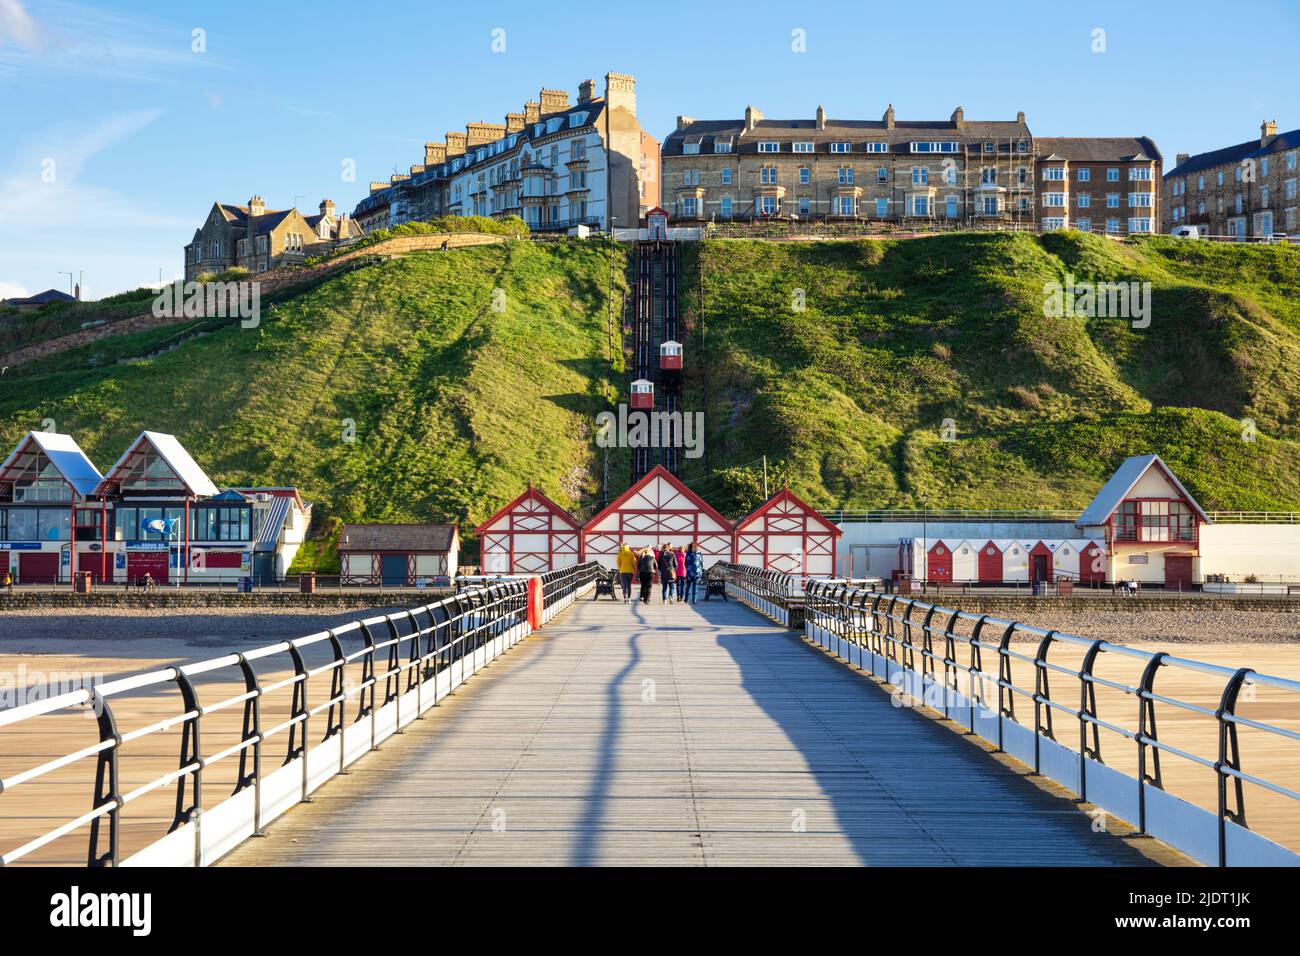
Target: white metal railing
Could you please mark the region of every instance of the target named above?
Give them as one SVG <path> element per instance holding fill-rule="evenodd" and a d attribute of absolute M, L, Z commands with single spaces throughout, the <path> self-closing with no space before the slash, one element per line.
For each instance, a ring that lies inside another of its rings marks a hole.
<path fill-rule="evenodd" d="M 1054 510 L 944 509 L 940 510 L 906 509 L 878 510 L 831 509 L 818 512 L 833 523 L 858 522 L 900 522 L 987 521 L 991 520 L 1010 521 L 1077 521 L 1078 511 Z"/>
<path fill-rule="evenodd" d="M 1282 742 L 1300 742 L 1300 732 L 1282 724 L 1294 721 L 1247 718 L 1236 711 L 1244 689 L 1262 687 L 1283 692 L 1290 714 L 1300 713 L 1300 681 L 1133 648 L 834 583 L 811 581 L 806 589 L 805 634 L 830 652 L 888 682 L 907 698 L 925 705 L 1108 812 L 1208 865 L 1300 865 L 1300 855 L 1247 828 L 1244 783 L 1300 803 L 1300 793 L 1276 779 L 1244 771 L 1237 730 L 1247 727 Z M 1218 810 L 1211 812 L 1166 792 L 1161 775 L 1161 755 L 1181 759 L 1214 774 Z M 1159 738 L 1156 726 L 1156 704 L 1215 723 L 1217 755 L 1208 757 Z M 1202 706 L 1155 689 L 1162 668 L 1221 680 L 1217 708 Z M 1136 747 L 1137 778 L 1112 768 L 1102 761 L 1100 730 L 1118 735 Z M 1097 690 L 1100 686 L 1132 698 L 1136 719 L 1134 728 L 1098 717 Z M 1103 655 L 1121 656 L 1142 664 L 1136 686 L 1097 674 L 1094 667 Z M 1074 721 L 1078 748 L 1058 742 L 1052 714 Z M 1051 650 L 1069 644 L 1083 653 L 1080 666 L 1065 666 L 1049 659 Z M 1033 667 L 1034 687 L 1020 686 L 1014 679 L 1012 661 Z M 1033 706 L 1032 724 L 1023 723 L 1015 710 L 1017 701 Z M 1012 648 L 1016 637 L 1035 641 L 1033 653 Z M 1052 680 L 1071 682 L 1065 695 L 1051 691 Z"/>
<path fill-rule="evenodd" d="M 549 619 L 594 586 L 595 563 L 555 571 L 532 584 L 521 576 L 471 588 L 436 602 L 367 618 L 302 638 L 93 685 L 0 711 L 0 729 L 17 727 L 40 734 L 42 717 L 88 711 L 98 721 L 99 740 L 0 779 L 0 800 L 27 785 L 48 781 L 51 773 L 92 757 L 96 762 L 93 786 L 87 785 L 91 809 L 0 854 L 0 866 L 13 864 L 81 829 L 89 827 L 88 865 L 205 865 L 220 858 L 438 702 L 477 671 L 528 635 L 538 617 Z M 176 767 L 127 791 L 119 775 L 123 744 L 180 727 L 180 758 Z M 175 787 L 175 812 L 168 831 L 127 857 L 120 844 L 124 812 L 144 796 L 166 787 Z M 119 730 L 114 704 L 134 693 L 149 694 L 173 685 L 180 691 L 182 711 L 125 733 Z M 242 709 L 240 740 L 216 752 L 204 753 L 199 746 L 205 716 L 233 708 Z M 208 808 L 204 807 L 203 784 L 213 765 L 238 758 L 237 782 L 231 795 Z M 195 678 L 212 674 L 231 675 L 243 683 L 242 691 L 214 702 L 201 701 Z M 263 727 L 262 701 L 270 694 L 281 690 L 291 693 L 290 716 L 270 727 Z M 264 773 L 272 740 L 284 741 L 285 754 L 278 768 Z M 264 682 L 258 672 L 277 659 L 293 673 Z M 328 680 L 329 690 L 318 702 L 308 698 L 314 679 Z M 309 665 L 305 652 L 329 655 L 323 663 Z M 344 721 L 350 704 L 356 707 L 352 721 Z"/>

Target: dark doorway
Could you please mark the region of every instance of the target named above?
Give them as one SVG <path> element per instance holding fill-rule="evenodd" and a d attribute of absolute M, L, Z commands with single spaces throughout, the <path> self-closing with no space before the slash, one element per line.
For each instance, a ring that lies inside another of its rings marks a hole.
<path fill-rule="evenodd" d="M 407 576 L 407 556 L 403 554 L 386 554 L 381 556 L 381 580 L 384 585 L 402 586 L 406 584 Z"/>
<path fill-rule="evenodd" d="M 1049 556 L 1045 554 L 1032 554 L 1031 557 L 1032 562 L 1031 581 L 1048 581 L 1050 578 L 1049 567 Z"/>

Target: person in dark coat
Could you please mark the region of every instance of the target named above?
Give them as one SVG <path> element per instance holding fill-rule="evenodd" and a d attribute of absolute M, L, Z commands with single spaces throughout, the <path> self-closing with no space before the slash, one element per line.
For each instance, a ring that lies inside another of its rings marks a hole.
<path fill-rule="evenodd" d="M 637 559 L 637 570 L 640 587 L 640 602 L 647 605 L 650 601 L 651 590 L 656 564 L 656 560 L 651 549 L 647 547 L 641 550 Z"/>
<path fill-rule="evenodd" d="M 662 602 L 667 603 L 672 603 L 677 562 L 675 554 L 669 545 L 665 543 L 658 554 L 658 565 L 659 575 L 662 591 Z"/>

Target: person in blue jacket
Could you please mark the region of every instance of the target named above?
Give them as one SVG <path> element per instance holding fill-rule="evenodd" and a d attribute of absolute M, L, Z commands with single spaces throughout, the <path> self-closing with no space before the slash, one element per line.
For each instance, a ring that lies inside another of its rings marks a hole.
<path fill-rule="evenodd" d="M 697 593 L 699 582 L 703 575 L 703 559 L 695 543 L 691 542 L 688 546 L 686 552 L 686 577 L 685 598 L 687 602 L 694 604 L 697 600 Z"/>

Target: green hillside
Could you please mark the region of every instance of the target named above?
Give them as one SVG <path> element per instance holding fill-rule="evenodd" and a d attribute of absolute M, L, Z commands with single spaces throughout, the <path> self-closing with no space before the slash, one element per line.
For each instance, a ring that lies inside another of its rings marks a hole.
<path fill-rule="evenodd" d="M 819 506 L 911 507 L 926 493 L 933 507 L 1081 507 L 1124 455 L 1159 452 L 1210 508 L 1300 509 L 1300 248 L 1231 246 L 1156 238 L 1128 244 L 1066 232 L 1051 235 L 956 235 L 914 240 L 798 243 L 725 240 L 685 245 L 681 304 L 687 325 L 687 408 L 707 408 L 706 456 L 687 464 L 691 484 L 728 514 L 746 509 L 760 492 L 758 461 L 766 454 L 771 475 Z M 325 520 L 457 520 L 470 528 L 534 480 L 566 506 L 590 505 L 599 488 L 604 456 L 593 445 L 594 414 L 609 406 L 606 308 L 611 249 L 600 242 L 570 240 L 423 253 L 358 268 L 266 309 L 258 329 L 200 321 L 103 340 L 8 370 L 0 384 L 0 439 L 9 444 L 46 418 L 75 437 L 106 468 L 143 427 L 176 433 L 218 483 L 291 483 L 300 486 Z M 1048 316 L 1043 286 L 1068 274 L 1081 279 L 1152 283 L 1151 326 L 1137 330 L 1122 320 Z M 627 484 L 627 457 L 610 460 L 612 491 Z M 622 301 L 624 250 L 617 250 L 616 301 Z M 327 567 L 333 554 L 327 540 L 309 550 Z M 1241 440 L 1246 417 L 1258 423 L 1256 441 Z M 952 419 L 957 441 L 941 440 L 943 420 Z M 625 387 L 619 357 L 614 387 Z"/>
<path fill-rule="evenodd" d="M 695 353 L 706 359 L 689 373 L 687 407 L 708 406 L 706 456 L 694 465 L 697 486 L 734 511 L 753 501 L 754 461 L 764 455 L 812 504 L 868 508 L 912 505 L 927 493 L 933 507 L 1081 507 L 1125 455 L 1150 452 L 1161 454 L 1208 505 L 1222 509 L 1300 508 L 1300 248 L 1246 247 L 1157 238 L 1126 244 L 1079 233 L 946 236 L 913 240 L 797 243 L 718 241 L 688 245 L 682 300 Z M 1044 311 L 1044 284 L 1064 279 L 1152 283 L 1149 328 L 1110 318 L 1050 317 Z M 1242 441 L 1243 418 L 1256 421 L 1257 440 Z M 951 419 L 957 441 L 940 440 L 944 419 Z"/>
<path fill-rule="evenodd" d="M 259 328 L 197 323 L 110 339 L 9 370 L 0 389 L 0 437 L 8 445 L 47 417 L 78 439 L 101 468 L 108 467 L 142 428 L 174 432 L 219 483 L 297 483 L 326 517 L 388 521 L 454 519 L 473 526 L 533 479 L 566 504 L 595 492 L 590 425 L 605 400 L 609 248 L 591 243 L 514 244 L 414 255 L 348 273 L 264 312 Z M 123 361 L 160 350 L 151 360 Z M 348 419 L 355 423 L 354 440 L 347 440 Z"/>

